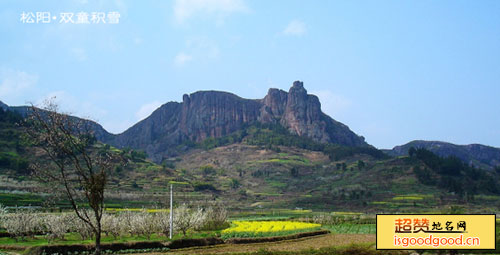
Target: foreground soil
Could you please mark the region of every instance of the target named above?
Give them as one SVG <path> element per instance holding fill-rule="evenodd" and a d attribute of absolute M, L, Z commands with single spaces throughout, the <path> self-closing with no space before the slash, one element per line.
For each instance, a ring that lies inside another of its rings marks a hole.
<path fill-rule="evenodd" d="M 204 247 L 198 247 L 185 249 L 181 249 L 169 252 L 166 254 L 226 254 L 256 252 L 260 250 L 275 251 L 287 251 L 291 252 L 337 246 L 344 246 L 356 243 L 375 243 L 375 235 L 371 234 L 327 234 L 327 235 L 308 237 L 297 239 L 277 242 L 267 243 L 241 244 L 226 244 Z"/>

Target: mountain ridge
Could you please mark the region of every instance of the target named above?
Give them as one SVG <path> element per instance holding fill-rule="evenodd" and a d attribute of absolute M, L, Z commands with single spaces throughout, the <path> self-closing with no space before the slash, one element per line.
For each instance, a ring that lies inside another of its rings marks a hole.
<path fill-rule="evenodd" d="M 129 148 L 145 151 L 151 159 L 158 163 L 166 158 L 189 150 L 183 143 L 199 143 L 210 137 L 216 138 L 228 135 L 254 123 L 281 125 L 292 134 L 307 137 L 317 142 L 328 143 L 350 146 L 364 146 L 373 147 L 364 141 L 364 137 L 357 135 L 345 125 L 335 120 L 321 111 L 321 105 L 317 96 L 308 94 L 301 81 L 295 81 L 288 92 L 278 88 L 270 88 L 263 99 L 247 99 L 229 92 L 211 90 L 197 91 L 190 94 L 184 94 L 181 102 L 167 102 L 155 110 L 146 118 L 138 122 L 120 134 L 111 134 L 98 123 L 91 120 L 85 120 L 99 141 L 121 148 Z M 500 166 L 500 148 L 480 144 L 460 145 L 445 142 L 416 140 L 403 145 L 396 146 L 392 149 L 382 151 L 391 156 L 398 156 L 407 155 L 410 147 L 425 148 L 443 157 L 456 156 L 466 163 L 490 169 Z M 31 106 L 9 106 L 0 100 L 0 108 L 4 110 L 10 109 L 26 117 Z M 82 119 L 73 115 L 72 118 Z"/>
<path fill-rule="evenodd" d="M 111 140 L 114 135 L 110 133 L 106 130 L 98 123 L 92 120 L 69 115 L 70 118 L 74 120 L 80 120 L 87 125 L 86 128 L 89 128 L 93 133 L 97 140 L 102 141 Z M 0 107 L 4 110 L 9 110 L 17 113 L 24 118 L 26 118 L 31 110 L 31 106 L 9 106 L 5 104 L 4 105 L 5 107 L 2 106 L 0 100 Z M 43 113 L 46 110 L 40 109 Z"/>
<path fill-rule="evenodd" d="M 424 148 L 442 157 L 454 156 L 459 158 L 466 163 L 491 169 L 500 165 L 500 148 L 498 148 L 491 146 L 479 144 L 459 145 L 451 143 L 440 141 L 415 140 L 405 144 L 397 146 L 390 150 L 382 150 L 392 156 L 399 156 L 408 155 L 408 151 L 411 147 L 418 148 Z"/>
<path fill-rule="evenodd" d="M 280 89 L 270 88 L 266 96 L 261 99 L 247 99 L 229 92 L 211 90 L 199 91 L 183 95 L 182 102 L 167 102 L 152 112 L 149 116 L 133 125 L 122 133 L 116 134 L 109 133 L 97 122 L 72 116 L 77 119 L 84 120 L 93 132 L 99 141 L 121 148 L 129 148 L 145 151 L 151 159 L 158 163 L 164 159 L 186 151 L 178 148 L 184 143 L 198 143 L 210 137 L 217 138 L 228 135 L 254 123 L 281 125 L 292 134 L 306 137 L 321 143 L 331 143 L 348 146 L 372 147 L 360 136 L 351 131 L 348 126 L 337 121 L 321 111 L 321 104 L 317 96 L 308 94 L 301 81 L 295 81 L 288 92 Z M 31 106 L 8 106 L 0 103 L 0 107 L 5 107 L 26 117 L 29 112 Z"/>
<path fill-rule="evenodd" d="M 0 109 L 5 110 L 6 110 L 10 107 L 9 106 L 1 101 L 0 102 Z"/>
<path fill-rule="evenodd" d="M 161 162 L 163 158 L 175 153 L 175 147 L 187 141 L 198 142 L 210 137 L 216 138 L 227 135 L 240 129 L 245 125 L 255 123 L 265 123 L 278 124 L 288 129 L 289 133 L 307 137 L 322 143 L 332 143 L 349 146 L 371 146 L 364 141 L 364 137 L 358 135 L 353 132 L 345 125 L 336 121 L 321 111 L 321 105 L 317 96 L 308 94 L 301 81 L 295 81 L 288 93 L 282 90 L 271 88 L 263 99 L 246 99 L 228 92 L 212 91 L 199 91 L 183 96 L 183 102 L 170 102 L 163 105 L 146 118 L 112 139 L 105 142 L 120 148 L 129 147 L 146 151 L 154 161 Z"/>
<path fill-rule="evenodd" d="M 281 124 L 282 119 L 274 117 L 285 115 L 287 107 L 282 104 L 271 104 L 267 102 L 265 112 L 275 112 L 268 123 L 243 124 L 243 128 L 220 138 L 209 138 L 197 143 L 181 144 L 189 149 L 169 158 L 160 165 L 147 160 L 144 153 L 126 148 L 121 150 L 98 142 L 98 149 L 109 149 L 127 157 L 127 166 L 115 168 L 109 189 L 116 192 L 144 192 L 149 193 L 166 192 L 165 183 L 172 181 L 190 183 L 185 189 L 195 201 L 204 201 L 221 197 L 235 209 L 252 208 L 256 205 L 277 208 L 296 207 L 329 210 L 343 208 L 375 212 L 385 209 L 428 210 L 446 203 L 463 203 L 464 199 L 476 206 L 498 206 L 487 199 L 499 195 L 500 172 L 465 165 L 457 158 L 441 158 L 425 150 L 418 150 L 415 156 L 391 157 L 372 147 L 351 147 L 320 143 L 304 136 L 288 133 L 289 129 Z M 37 148 L 24 146 L 14 134 L 21 135 L 22 129 L 14 121 L 22 121 L 21 117 L 10 119 L 14 116 L 5 115 L 5 121 L 0 121 L 1 143 L 9 146 L 0 147 L 0 174 L 22 179 L 29 175 L 28 163 L 33 162 L 44 162 L 43 158 L 36 156 Z M 150 118 L 150 128 L 155 127 L 162 132 L 161 123 L 180 133 L 166 132 L 160 134 L 167 135 L 183 134 L 175 124 L 182 119 L 190 119 L 190 114 L 197 114 L 190 106 L 203 113 L 207 110 L 211 113 L 210 103 L 204 104 L 207 109 L 200 109 L 199 104 L 206 97 L 214 102 L 225 104 L 217 95 L 224 95 L 229 101 L 236 100 L 241 103 L 240 107 L 233 105 L 232 109 L 240 109 L 245 105 L 263 104 L 264 99 L 244 99 L 230 93 L 217 93 L 196 92 L 184 98 L 190 103 L 170 102 L 153 112 L 154 118 Z M 272 102 L 288 102 L 288 95 L 279 90 L 271 89 L 269 94 L 277 94 L 266 99 Z M 224 112 L 208 114 L 208 123 L 217 123 L 217 116 L 242 116 L 243 112 Z M 193 130 L 184 132 L 207 132 L 207 129 L 195 129 L 205 123 L 196 118 L 189 120 L 198 125 L 186 125 Z M 155 130 L 136 125 L 134 129 L 148 133 L 148 139 L 155 136 Z M 226 131 L 214 125 L 207 134 Z M 300 120 L 314 117 L 293 113 Z M 261 108 L 252 110 L 251 114 L 261 116 Z M 12 107 L 18 111 L 30 109 Z M 301 110 L 307 115 L 308 106 Z M 445 194 L 450 200 L 443 201 Z M 298 129 L 302 123 L 296 122 Z M 141 195 L 140 202 L 145 202 Z M 415 197 L 422 198 L 415 202 Z"/>

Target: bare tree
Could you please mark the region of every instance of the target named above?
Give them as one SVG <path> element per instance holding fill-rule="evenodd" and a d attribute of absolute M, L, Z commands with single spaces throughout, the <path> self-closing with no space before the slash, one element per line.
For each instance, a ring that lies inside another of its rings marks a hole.
<path fill-rule="evenodd" d="M 108 178 L 108 174 L 115 164 L 122 162 L 119 157 L 108 150 L 99 149 L 100 144 L 96 142 L 89 122 L 59 112 L 57 104 L 52 100 L 46 100 L 40 109 L 34 106 L 30 107 L 25 125 L 26 133 L 35 147 L 43 150 L 41 157 L 47 158 L 46 163 L 42 165 L 38 163 L 31 165 L 34 176 L 40 180 L 50 184 L 54 192 L 61 192 L 65 194 L 78 218 L 91 229 L 95 238 L 95 254 L 99 255 L 102 251 L 100 246 L 102 229 L 101 221 L 103 216 L 104 200 L 104 193 Z"/>

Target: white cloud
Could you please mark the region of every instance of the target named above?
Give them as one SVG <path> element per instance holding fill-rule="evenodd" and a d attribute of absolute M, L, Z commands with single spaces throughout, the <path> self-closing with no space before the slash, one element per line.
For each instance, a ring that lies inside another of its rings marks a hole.
<path fill-rule="evenodd" d="M 214 41 L 207 38 L 198 38 L 190 39 L 186 41 L 186 45 L 188 50 L 199 56 L 202 56 L 208 58 L 217 58 L 219 55 L 219 49 L 217 45 Z"/>
<path fill-rule="evenodd" d="M 319 100 L 320 100 L 321 106 L 322 111 L 330 116 L 335 119 L 335 116 L 342 113 L 351 106 L 351 101 L 343 96 L 336 94 L 329 90 L 321 90 L 319 91 L 312 91 L 311 94 L 318 96 Z"/>
<path fill-rule="evenodd" d="M 216 18 L 221 19 L 226 16 L 232 13 L 240 12 L 244 12 L 248 11 L 248 8 L 243 0 L 176 0 L 174 4 L 174 17 L 176 22 L 180 24 L 185 22 L 189 19 L 196 16 L 205 15 L 215 16 Z"/>
<path fill-rule="evenodd" d="M 117 9 L 122 17 L 125 16 L 127 16 L 128 12 L 128 7 L 126 3 L 125 5 L 125 2 L 121 0 L 113 0 L 115 1 L 111 4 L 114 4 L 114 7 L 117 8 Z M 105 1 L 108 2 L 110 1 Z"/>
<path fill-rule="evenodd" d="M 5 97 L 14 97 L 35 86 L 38 80 L 38 75 L 29 74 L 23 71 L 1 68 L 0 71 L 0 97 L 4 98 Z"/>
<path fill-rule="evenodd" d="M 306 33 L 306 25 L 302 21 L 296 20 L 292 20 L 283 31 L 284 36 L 285 35 L 294 36 L 301 36 Z"/>
<path fill-rule="evenodd" d="M 138 45 L 143 43 L 143 39 L 141 37 L 137 37 L 133 39 L 134 44 Z"/>
<path fill-rule="evenodd" d="M 139 121 L 146 118 L 147 117 L 155 110 L 161 106 L 161 103 L 158 101 L 154 101 L 149 103 L 148 103 L 141 106 L 139 110 L 136 112 L 135 116 L 136 116 L 138 121 Z"/>
<path fill-rule="evenodd" d="M 72 56 L 78 61 L 81 62 L 86 61 L 88 58 L 85 49 L 81 48 L 72 48 L 70 51 Z"/>
<path fill-rule="evenodd" d="M 174 59 L 174 64 L 177 66 L 182 66 L 188 62 L 192 60 L 193 57 L 190 55 L 185 54 L 184 52 L 181 52 L 177 54 Z"/>
<path fill-rule="evenodd" d="M 182 66 L 196 59 L 197 61 L 212 60 L 218 58 L 220 52 L 218 47 L 215 42 L 207 38 L 200 37 L 198 38 L 194 38 L 187 40 L 184 49 L 177 54 L 174 58 L 174 64 L 177 66 Z"/>

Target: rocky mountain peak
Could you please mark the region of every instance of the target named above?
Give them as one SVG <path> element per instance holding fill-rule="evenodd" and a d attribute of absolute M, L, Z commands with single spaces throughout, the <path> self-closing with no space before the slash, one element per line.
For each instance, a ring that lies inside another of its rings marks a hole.
<path fill-rule="evenodd" d="M 295 81 L 289 91 L 289 96 L 290 94 L 289 101 L 291 97 L 292 101 L 293 99 L 298 100 L 305 100 L 307 97 L 307 90 L 304 88 L 303 83 L 304 82 L 299 81 Z"/>
<path fill-rule="evenodd" d="M 313 95 L 308 95 L 302 81 L 295 81 L 288 92 L 279 89 L 271 88 L 263 99 L 245 99 L 231 93 L 218 91 L 202 91 L 183 95 L 182 103 L 171 102 L 164 105 L 150 116 L 123 133 L 118 135 L 112 144 L 119 147 L 128 147 L 145 150 L 155 161 L 161 161 L 162 157 L 169 155 L 171 149 L 187 140 L 198 142 L 210 137 L 220 137 L 236 131 L 248 124 L 257 123 L 272 123 L 279 124 L 287 128 L 290 133 L 308 137 L 319 142 L 335 143 L 352 146 L 368 146 L 362 137 L 356 135 L 346 126 L 338 122 L 321 112 L 321 106 L 318 98 Z"/>
<path fill-rule="evenodd" d="M 261 115 L 261 119 L 265 122 L 273 122 L 275 121 L 274 117 L 278 116 L 282 116 L 285 110 L 288 97 L 288 93 L 285 91 L 279 89 L 271 88 L 268 92 L 266 96 L 264 97 L 263 102 L 264 106 L 262 108 Z"/>
<path fill-rule="evenodd" d="M 183 97 L 183 103 L 189 105 L 190 103 L 190 98 L 188 94 L 184 94 Z"/>
<path fill-rule="evenodd" d="M 318 128 L 323 129 L 325 127 L 320 127 L 321 123 L 320 118 L 321 118 L 320 113 L 321 113 L 319 101 L 316 96 L 308 95 L 306 90 L 303 86 L 303 83 L 296 81 L 289 91 L 284 117 L 281 122 L 285 126 L 293 133 L 300 135 L 305 135 L 311 137 L 313 137 L 319 141 L 326 142 L 329 138 L 320 138 L 315 134 L 311 133 L 311 127 L 316 134 Z"/>
<path fill-rule="evenodd" d="M 303 89 L 306 93 L 307 92 L 304 88 L 303 82 L 301 81 L 294 81 L 292 86 L 290 90 L 299 90 Z"/>

